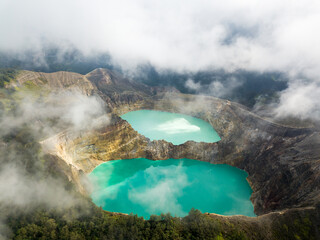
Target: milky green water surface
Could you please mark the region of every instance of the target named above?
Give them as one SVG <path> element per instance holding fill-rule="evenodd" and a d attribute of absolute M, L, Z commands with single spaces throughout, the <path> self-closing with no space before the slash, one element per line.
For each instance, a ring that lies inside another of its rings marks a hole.
<path fill-rule="evenodd" d="M 185 142 L 191 140 L 198 142 L 216 142 L 221 140 L 219 136 L 212 126 L 207 122 L 201 119 L 182 114 L 150 110 L 141 110 L 129 112 L 121 116 L 125 120 L 129 122 L 133 128 L 141 134 L 147 137 L 152 140 L 165 140 L 177 145 Z"/>
<path fill-rule="evenodd" d="M 154 161 L 142 158 L 137 159 L 117 160 L 104 163 L 95 168 L 89 176 L 93 184 L 94 190 L 91 196 L 95 204 L 108 211 L 126 213 L 128 214 L 133 213 L 148 218 L 153 214 L 168 213 L 182 217 L 187 215 L 191 208 L 196 208 L 203 212 L 215 213 L 225 215 L 238 215 L 255 216 L 253 210 L 253 206 L 249 199 L 251 195 L 252 191 L 246 179 L 247 173 L 237 168 L 226 165 L 216 165 L 205 162 L 187 159 L 172 159 L 161 161 Z"/>

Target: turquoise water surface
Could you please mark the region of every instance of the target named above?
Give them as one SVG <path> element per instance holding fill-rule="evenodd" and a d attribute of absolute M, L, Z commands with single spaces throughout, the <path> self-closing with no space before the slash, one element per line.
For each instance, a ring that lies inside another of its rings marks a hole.
<path fill-rule="evenodd" d="M 126 213 L 133 213 L 148 218 L 153 214 L 167 213 L 169 212 L 174 216 L 182 217 L 187 215 L 191 208 L 196 208 L 203 212 L 215 213 L 225 215 L 238 215 L 255 216 L 250 198 L 252 191 L 246 179 L 247 173 L 237 168 L 226 165 L 216 165 L 205 162 L 187 159 L 172 159 L 161 161 L 154 161 L 142 158 L 137 159 L 117 160 L 107 162 L 100 165 L 93 170 L 89 177 L 93 184 L 94 190 L 91 196 L 95 204 L 108 211 Z"/>
<path fill-rule="evenodd" d="M 141 110 L 129 112 L 121 116 L 125 120 L 129 122 L 133 128 L 141 134 L 147 137 L 152 140 L 165 140 L 171 142 L 176 145 L 181 144 L 189 140 L 192 140 L 198 142 L 216 142 L 221 140 L 219 136 L 212 126 L 207 122 L 201 119 L 182 114 L 150 110 Z"/>

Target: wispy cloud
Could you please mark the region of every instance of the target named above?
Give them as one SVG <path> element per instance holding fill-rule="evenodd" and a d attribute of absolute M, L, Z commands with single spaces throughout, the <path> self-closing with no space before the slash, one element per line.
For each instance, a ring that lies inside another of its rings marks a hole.
<path fill-rule="evenodd" d="M 35 179 L 31 176 L 29 176 L 18 166 L 7 164 L 1 167 L 0 176 L 0 188 L 1 194 L 0 199 L 0 203 L 9 205 L 13 206 L 17 206 L 25 208 L 33 208 L 41 204 L 43 204 L 50 208 L 54 208 L 58 207 L 63 208 L 67 208 L 75 204 L 75 199 L 67 190 L 63 188 L 62 182 L 56 179 L 52 178 L 45 179 L 41 181 Z"/>
<path fill-rule="evenodd" d="M 41 49 L 44 42 L 56 43 L 64 48 L 75 46 L 84 52 L 88 53 L 92 51 L 106 51 L 110 53 L 114 60 L 124 66 L 134 66 L 140 63 L 148 62 L 159 68 L 198 70 L 212 67 L 231 70 L 240 68 L 250 70 L 284 70 L 294 73 L 302 71 L 309 75 L 319 74 L 320 50 L 317 46 L 320 39 L 320 35 L 317 31 L 320 21 L 320 3 L 314 0 L 300 1 L 280 1 L 273 0 L 265 2 L 250 0 L 243 1 L 229 0 L 223 2 L 204 0 L 187 0 L 182 3 L 176 0 L 155 1 L 151 3 L 146 0 L 131 1 L 127 0 L 113 1 L 94 0 L 89 2 L 83 0 L 71 1 L 50 1 L 32 0 L 27 2 L 14 0 L 3 0 L 0 6 L 0 27 L 2 34 L 0 41 L 0 50 Z"/>
<path fill-rule="evenodd" d="M 34 134 L 40 135 L 41 134 L 50 135 L 67 128 L 76 131 L 95 128 L 101 124 L 107 124 L 109 120 L 106 115 L 105 104 L 102 99 L 97 96 L 87 96 L 77 92 L 74 92 L 61 90 L 60 92 L 54 93 L 50 93 L 40 98 L 35 98 L 32 94 L 23 91 L 16 93 L 20 100 L 15 103 L 15 109 L 14 114 L 6 112 L 0 120 L 1 136 L 24 124 L 30 124 L 34 131 Z"/>
<path fill-rule="evenodd" d="M 146 187 L 134 189 L 131 189 L 128 194 L 129 197 L 132 202 L 138 203 L 144 207 L 149 214 L 153 214 L 158 212 L 167 213 L 169 212 L 173 215 L 183 216 L 188 214 L 182 208 L 182 207 L 178 202 L 178 197 L 182 196 L 184 188 L 190 184 L 188 178 L 186 174 L 183 170 L 183 166 L 179 165 L 169 170 L 164 168 L 156 167 L 151 167 L 145 170 Z M 172 212 L 173 208 L 175 212 Z"/>
<path fill-rule="evenodd" d="M 281 118 L 290 116 L 294 116 L 302 119 L 306 119 L 310 118 L 320 120 L 320 104 L 319 100 L 320 92 L 320 84 L 315 82 L 307 82 L 295 81 L 290 84 L 289 88 L 283 91 L 280 98 L 280 104 L 275 107 L 274 111 L 276 117 Z"/>
<path fill-rule="evenodd" d="M 210 83 L 204 84 L 199 83 L 201 82 L 196 82 L 192 79 L 188 79 L 185 84 L 185 87 L 193 91 L 198 94 L 204 94 L 222 98 L 225 97 L 232 95 L 236 88 L 242 85 L 243 84 L 243 80 L 238 79 L 235 77 L 230 77 L 226 78 L 212 79 Z"/>

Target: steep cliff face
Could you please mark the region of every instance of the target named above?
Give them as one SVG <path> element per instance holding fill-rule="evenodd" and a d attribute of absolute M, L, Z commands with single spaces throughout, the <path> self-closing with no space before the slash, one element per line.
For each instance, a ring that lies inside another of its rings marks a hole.
<path fill-rule="evenodd" d="M 174 145 L 163 140 L 153 141 L 141 135 L 137 132 L 124 120 L 114 116 L 115 122 L 100 129 L 76 135 L 70 132 L 65 132 L 57 135 L 42 142 L 47 152 L 58 156 L 77 169 L 82 170 L 89 174 L 95 167 L 101 163 L 109 160 L 124 159 L 138 158 L 142 157 L 154 160 L 164 160 L 170 158 L 186 158 L 197 159 L 203 161 L 213 160 L 216 153 L 218 152 L 213 149 L 217 147 L 217 143 L 198 143 L 189 141 L 181 145 Z"/>
<path fill-rule="evenodd" d="M 119 106 L 128 107 L 134 105 L 141 104 L 152 98 L 154 90 L 151 88 L 143 84 L 128 80 L 119 74 L 106 69 L 101 69 L 99 68 L 85 75 L 88 80 L 97 88 L 97 92 L 100 96 L 107 104 L 109 106 L 109 110 L 111 111 Z"/>
<path fill-rule="evenodd" d="M 42 145 L 47 146 L 47 151 L 67 163 L 73 170 L 69 172 L 71 180 L 76 181 L 77 177 L 72 172 L 82 171 L 87 173 L 93 170 L 98 164 L 109 160 L 142 157 L 158 160 L 170 158 L 188 158 L 215 163 L 225 163 L 246 170 L 249 174 L 248 178 L 253 190 L 252 200 L 255 208 L 255 212 L 259 215 L 277 210 L 282 210 L 293 207 L 301 207 L 312 206 L 319 202 L 320 196 L 319 186 L 320 182 L 320 135 L 316 130 L 308 128 L 292 128 L 280 125 L 267 121 L 252 113 L 239 104 L 211 97 L 185 95 L 174 92 L 157 91 L 141 84 L 133 83 L 119 75 L 103 69 L 98 69 L 85 76 L 71 73 L 61 73 L 49 76 L 42 73 L 26 72 L 18 77 L 18 84 L 27 81 L 32 81 L 39 85 L 54 88 L 80 89 L 85 94 L 98 94 L 105 100 L 113 119 L 112 123 L 107 126 L 92 131 L 75 134 L 67 131 L 44 141 Z M 176 146 L 165 141 L 151 141 L 137 133 L 128 123 L 116 116 L 137 109 L 151 109 L 189 114 L 209 122 L 215 128 L 222 140 L 213 144 L 189 142 Z"/>

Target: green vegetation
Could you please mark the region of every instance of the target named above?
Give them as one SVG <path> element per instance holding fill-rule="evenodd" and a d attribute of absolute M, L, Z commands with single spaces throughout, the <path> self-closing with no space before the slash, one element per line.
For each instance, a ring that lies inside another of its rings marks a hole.
<path fill-rule="evenodd" d="M 27 94 L 28 96 L 29 97 L 33 97 L 31 98 L 37 99 L 47 95 L 50 93 L 50 90 L 41 85 L 38 85 L 32 81 L 26 81 L 21 85 L 23 86 L 15 87 L 15 89 L 16 93 L 14 94 L 13 95 L 14 98 L 18 100 L 19 100 L 23 99 Z"/>
<path fill-rule="evenodd" d="M 298 215 L 292 218 L 290 218 L 286 219 L 286 224 L 283 224 L 281 228 L 279 224 L 281 220 L 283 221 L 282 217 L 273 222 L 274 235 L 279 239 L 286 239 L 307 240 L 314 240 L 318 239 L 314 236 L 314 227 L 312 222 L 310 218 L 314 218 L 308 214 L 304 215 Z M 319 229 L 320 231 L 320 225 L 319 227 L 318 225 Z"/>
<path fill-rule="evenodd" d="M 6 68 L 8 69 L 0 69 L 0 88 L 3 88 L 5 85 L 7 83 L 14 79 L 18 73 L 18 70 L 10 68 Z"/>
<path fill-rule="evenodd" d="M 70 213 L 79 213 L 79 209 L 70 209 L 68 214 L 61 214 L 56 211 L 36 210 L 33 214 L 25 215 L 9 219 L 10 226 L 13 226 L 14 234 L 13 239 L 220 239 L 231 239 L 235 240 L 246 239 L 245 235 L 235 229 L 231 229 L 228 233 L 222 232 L 219 222 L 195 210 L 191 210 L 189 216 L 181 219 L 162 214 L 147 221 L 143 220 L 143 218 L 131 215 L 126 216 L 122 215 L 115 215 L 106 212 L 96 207 L 87 205 L 91 212 L 90 214 L 77 218 Z M 71 216 L 74 220 L 68 221 L 64 219 Z"/>

